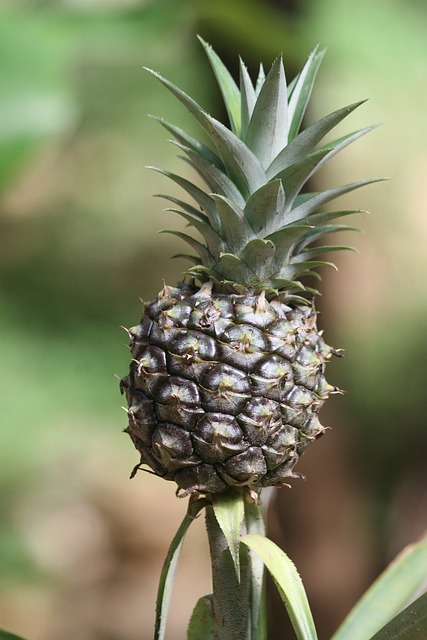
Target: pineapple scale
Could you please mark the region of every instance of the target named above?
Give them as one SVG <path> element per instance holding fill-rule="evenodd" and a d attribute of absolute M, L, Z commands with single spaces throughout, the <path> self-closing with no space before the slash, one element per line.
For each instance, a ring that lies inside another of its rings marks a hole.
<path fill-rule="evenodd" d="M 264 294 L 224 294 L 212 292 L 212 283 L 207 283 L 198 290 L 188 287 L 174 288 L 165 286 L 156 299 L 146 306 L 140 324 L 129 331 L 132 361 L 129 375 L 121 380 L 121 387 L 127 398 L 129 423 L 126 429 L 141 457 L 140 463 L 162 478 L 176 482 L 183 496 L 194 492 L 208 494 L 225 492 L 230 486 L 247 486 L 254 488 L 283 485 L 291 477 L 300 476 L 293 469 L 300 456 L 309 444 L 325 431 L 317 415 L 324 402 L 336 389 L 327 383 L 324 374 L 325 363 L 337 352 L 326 344 L 316 325 L 316 313 L 311 306 L 289 306 L 278 298 L 267 301 Z"/>

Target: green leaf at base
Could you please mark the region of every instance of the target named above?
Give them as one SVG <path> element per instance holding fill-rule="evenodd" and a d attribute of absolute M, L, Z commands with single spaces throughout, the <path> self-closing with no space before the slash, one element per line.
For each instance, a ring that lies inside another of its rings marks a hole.
<path fill-rule="evenodd" d="M 215 636 L 215 622 L 213 614 L 212 594 L 199 599 L 194 609 L 189 623 L 187 635 L 187 640 L 214 640 Z"/>
<path fill-rule="evenodd" d="M 427 637 L 427 593 L 425 593 L 400 613 L 395 618 L 376 634 L 370 640 L 425 640 Z"/>
<path fill-rule="evenodd" d="M 0 630 L 0 640 L 25 640 L 20 636 L 18 636 L 14 634 L 4 630 Z"/>
<path fill-rule="evenodd" d="M 245 512 L 243 498 L 241 491 L 229 489 L 226 493 L 213 495 L 212 504 L 216 519 L 227 542 L 234 564 L 238 581 L 240 581 L 240 566 L 239 553 L 240 539 Z"/>
<path fill-rule="evenodd" d="M 280 595 L 286 607 L 298 640 L 317 640 L 317 635 L 309 605 L 302 581 L 293 563 L 283 551 L 273 542 L 267 538 L 258 534 L 251 534 L 241 538 L 242 542 L 255 552 L 263 561 L 271 575 L 278 589 Z"/>
<path fill-rule="evenodd" d="M 418 542 L 405 548 L 392 563 L 385 570 L 362 597 L 335 633 L 331 640 L 365 640 L 377 632 L 393 617 L 398 614 L 417 593 L 425 582 L 427 562 L 427 535 Z"/>
<path fill-rule="evenodd" d="M 154 640 L 164 640 L 165 634 L 167 615 L 171 598 L 173 582 L 179 557 L 182 547 L 185 535 L 189 527 L 196 517 L 200 510 L 206 506 L 206 502 L 203 498 L 195 501 L 190 501 L 187 513 L 180 526 L 169 548 L 167 556 L 162 570 L 158 589 L 156 609 L 156 614 Z"/>

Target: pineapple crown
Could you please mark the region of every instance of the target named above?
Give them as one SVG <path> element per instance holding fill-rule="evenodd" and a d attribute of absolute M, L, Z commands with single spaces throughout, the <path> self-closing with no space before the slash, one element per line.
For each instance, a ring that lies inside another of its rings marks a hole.
<path fill-rule="evenodd" d="M 326 144 L 318 145 L 332 129 L 365 101 L 357 102 L 333 112 L 300 132 L 301 126 L 324 53 L 316 47 L 300 72 L 288 86 L 281 55 L 274 61 L 267 76 L 261 67 L 254 87 L 244 63 L 240 58 L 240 88 L 211 46 L 199 38 L 208 57 L 222 94 L 230 122 L 230 129 L 211 116 L 189 96 L 169 81 L 154 71 L 147 69 L 186 107 L 208 135 L 213 145 L 209 147 L 163 119 L 155 117 L 174 137 L 173 141 L 207 186 L 206 191 L 181 176 L 153 167 L 174 181 L 194 200 L 198 207 L 170 196 L 160 195 L 175 205 L 166 210 L 176 212 L 200 233 L 205 243 L 183 232 L 166 230 L 188 243 L 198 256 L 185 255 L 194 265 L 186 272 L 202 282 L 212 280 L 218 290 L 252 291 L 285 292 L 288 298 L 299 298 L 303 295 L 319 293 L 300 282 L 304 276 L 318 276 L 316 268 L 324 265 L 335 267 L 333 263 L 318 259 L 323 253 L 352 248 L 341 246 L 312 246 L 325 234 L 355 228 L 330 222 L 360 211 L 324 211 L 323 206 L 339 196 L 380 179 L 368 179 L 314 193 L 302 193 L 302 189 L 312 175 L 338 152 L 374 128 L 369 127 L 353 132 Z"/>

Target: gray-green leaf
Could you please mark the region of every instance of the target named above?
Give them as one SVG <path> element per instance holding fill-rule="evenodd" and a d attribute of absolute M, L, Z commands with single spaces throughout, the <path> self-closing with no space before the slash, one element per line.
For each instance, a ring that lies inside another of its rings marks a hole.
<path fill-rule="evenodd" d="M 241 125 L 240 92 L 233 78 L 225 65 L 210 45 L 199 36 L 198 38 L 204 48 L 215 75 L 222 94 L 229 118 L 231 127 L 234 133 L 240 137 Z"/>
<path fill-rule="evenodd" d="M 310 55 L 300 74 L 298 76 L 289 99 L 289 141 L 293 140 L 297 134 L 301 125 L 312 91 L 316 76 L 324 55 L 324 51 L 318 51 L 317 47 Z"/>
<path fill-rule="evenodd" d="M 280 57 L 273 63 L 257 99 L 247 131 L 245 141 L 247 145 L 254 153 L 266 170 L 272 161 L 287 144 L 288 127 L 287 116 L 287 90 L 286 81 L 282 58 Z"/>

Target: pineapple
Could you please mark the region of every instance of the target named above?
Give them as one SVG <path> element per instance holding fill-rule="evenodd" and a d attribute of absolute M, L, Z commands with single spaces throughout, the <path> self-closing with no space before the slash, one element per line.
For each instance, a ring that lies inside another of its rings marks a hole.
<path fill-rule="evenodd" d="M 353 228 L 332 222 L 355 211 L 324 211 L 323 206 L 334 199 L 375 180 L 364 180 L 314 193 L 302 192 L 307 181 L 326 161 L 372 128 L 365 128 L 320 146 L 321 140 L 362 102 L 339 109 L 300 131 L 323 52 L 315 49 L 298 76 L 287 86 L 282 57 L 277 58 L 266 76 L 261 65 L 255 86 L 240 60 L 240 89 L 214 50 L 201 40 L 219 84 L 229 116 L 230 128 L 213 118 L 189 96 L 154 71 L 148 70 L 187 108 L 211 139 L 210 147 L 165 120 L 157 119 L 174 137 L 175 143 L 206 186 L 205 190 L 178 175 L 156 169 L 180 186 L 191 197 L 193 204 L 165 195 L 173 210 L 197 230 L 200 239 L 179 231 L 169 231 L 189 244 L 195 255 L 187 256 L 193 265 L 186 271 L 187 281 L 175 287 L 165 285 L 155 300 L 146 305 L 139 325 L 128 330 L 132 357 L 129 375 L 121 380 L 121 390 L 127 396 L 129 425 L 126 429 L 141 457 L 140 465 L 146 465 L 154 474 L 177 483 L 179 495 L 224 493 L 229 487 L 246 487 L 257 492 L 263 487 L 282 485 L 298 475 L 293 468 L 306 447 L 325 432 L 317 414 L 328 396 L 339 390 L 328 384 L 323 373 L 329 358 L 342 352 L 327 345 L 317 327 L 314 300 L 317 291 L 307 285 L 306 278 L 316 276 L 316 267 L 333 264 L 318 258 L 324 253 L 349 247 L 318 245 L 323 235 Z"/>

